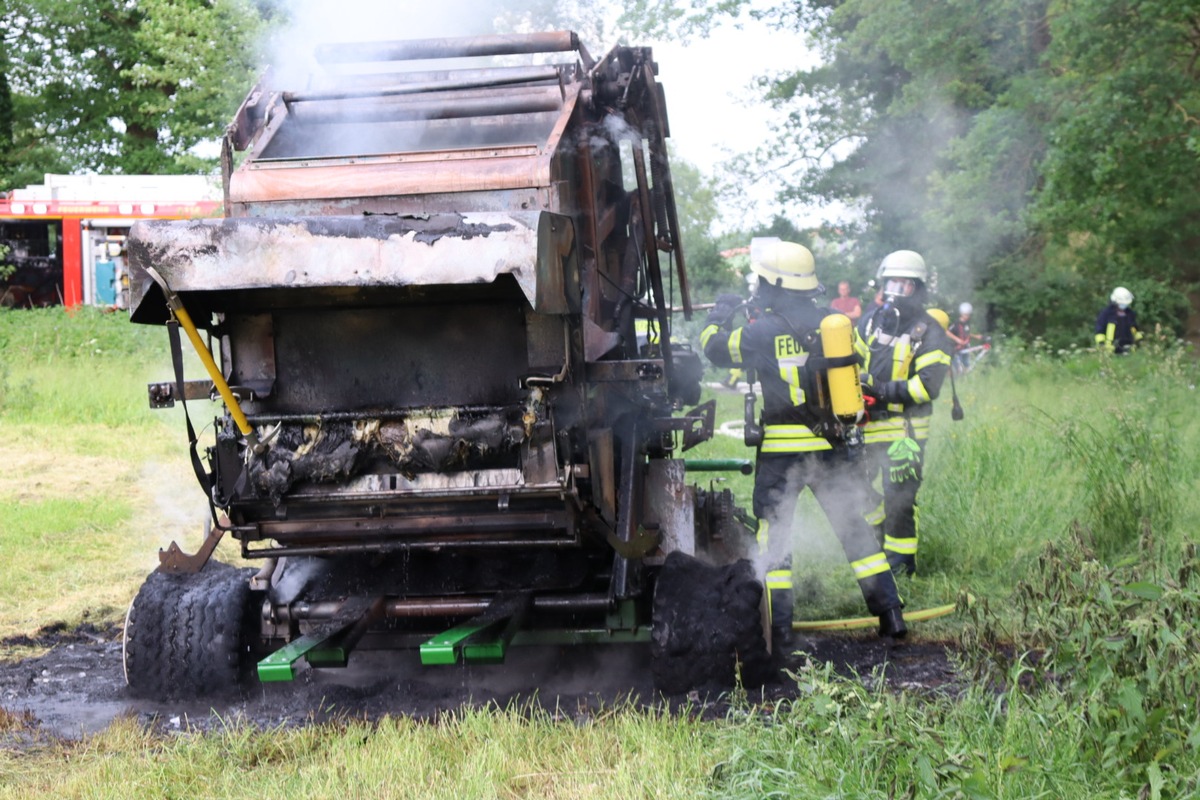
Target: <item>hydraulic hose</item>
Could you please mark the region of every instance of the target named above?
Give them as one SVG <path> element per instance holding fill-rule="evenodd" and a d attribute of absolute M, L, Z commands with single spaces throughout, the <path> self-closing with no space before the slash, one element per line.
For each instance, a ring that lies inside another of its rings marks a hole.
<path fill-rule="evenodd" d="M 879 624 L 879 617 L 862 617 L 832 620 L 804 621 L 796 621 L 791 625 L 794 631 L 848 630 L 874 627 Z M 950 614 L 959 607 L 959 603 L 955 602 L 941 606 L 909 612 L 904 612 L 904 618 L 906 622 L 926 621 Z M 964 601 L 968 607 L 974 604 L 976 598 L 968 592 Z"/>

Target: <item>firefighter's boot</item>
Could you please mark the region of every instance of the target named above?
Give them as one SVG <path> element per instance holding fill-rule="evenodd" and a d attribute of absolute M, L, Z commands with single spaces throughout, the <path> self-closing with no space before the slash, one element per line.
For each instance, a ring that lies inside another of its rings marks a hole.
<path fill-rule="evenodd" d="M 880 623 L 879 636 L 899 640 L 905 639 L 907 633 L 907 627 L 901 609 L 899 606 L 885 610 L 879 617 Z"/>

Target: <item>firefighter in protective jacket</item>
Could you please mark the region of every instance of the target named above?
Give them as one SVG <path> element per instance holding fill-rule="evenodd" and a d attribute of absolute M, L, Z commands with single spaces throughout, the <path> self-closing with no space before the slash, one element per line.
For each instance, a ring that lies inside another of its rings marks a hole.
<path fill-rule="evenodd" d="M 1131 307 L 1134 298 L 1132 293 L 1126 287 L 1116 287 L 1110 297 L 1110 302 L 1099 314 L 1095 325 L 1094 338 L 1097 347 L 1105 350 L 1110 353 L 1121 354 L 1127 353 L 1142 340 L 1143 334 L 1138 328 L 1136 314 Z"/>
<path fill-rule="evenodd" d="M 792 628 L 793 599 L 791 565 L 793 547 L 792 534 L 798 494 L 810 487 L 840 541 L 854 571 L 870 612 L 880 618 L 880 635 L 900 638 L 906 634 L 899 596 L 887 559 L 861 512 L 868 499 L 870 484 L 853 458 L 855 425 L 841 426 L 818 407 L 816 366 L 824 361 L 820 333 L 822 320 L 835 313 L 815 302 L 824 291 L 816 279 L 812 254 L 802 245 L 762 237 L 751 242 L 751 268 L 759 277 L 755 303 L 762 310 L 740 328 L 733 323 L 741 299 L 734 295 L 719 296 L 700 336 L 705 354 L 715 366 L 751 369 L 761 383 L 764 401 L 761 422 L 763 435 L 757 447 L 753 510 L 758 520 L 758 540 L 768 562 L 766 580 L 774 635 L 786 641 Z"/>
<path fill-rule="evenodd" d="M 885 256 L 877 273 L 885 301 L 860 320 L 859 330 L 866 347 L 863 375 L 864 391 L 870 400 L 869 419 L 863 430 L 870 470 L 882 470 L 883 506 L 867 513 L 870 523 L 882 526 L 884 550 L 894 572 L 915 573 L 919 536 L 919 510 L 916 497 L 922 481 L 925 448 L 933 407 L 951 363 L 951 344 L 941 324 L 924 309 L 927 275 L 925 260 L 915 251 L 901 250 Z"/>

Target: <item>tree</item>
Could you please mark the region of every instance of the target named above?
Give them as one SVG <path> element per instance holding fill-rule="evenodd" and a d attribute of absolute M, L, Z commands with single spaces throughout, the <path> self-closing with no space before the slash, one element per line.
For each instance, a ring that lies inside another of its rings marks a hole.
<path fill-rule="evenodd" d="M 9 82 L 15 122 L 4 165 L 5 178 L 12 184 L 51 171 L 83 171 L 175 173 L 211 168 L 211 163 L 190 152 L 198 142 L 219 137 L 257 69 L 257 45 L 265 13 L 247 0 L 93 0 L 85 4 L 66 0 L 8 0 L 3 11 Z"/>
<path fill-rule="evenodd" d="M 1200 7 L 1190 0 L 1000 0 L 982 4 L 957 0 L 796 0 L 762 12 L 777 25 L 809 31 L 824 60 L 818 67 L 760 80 L 764 98 L 788 114 L 766 146 L 742 159 L 741 168 L 749 175 L 770 173 L 785 198 L 817 198 L 851 207 L 861 228 L 850 253 L 865 264 L 894 249 L 911 248 L 924 253 L 937 275 L 939 293 L 951 301 L 978 293 L 1008 330 L 1079 342 L 1090 319 L 1115 283 L 1138 284 L 1141 321 L 1180 329 L 1186 308 L 1175 282 L 1200 280 L 1196 243 L 1200 173 Z M 748 11 L 749 0 L 666 0 L 633 4 L 643 24 L 669 21 L 689 32 Z"/>

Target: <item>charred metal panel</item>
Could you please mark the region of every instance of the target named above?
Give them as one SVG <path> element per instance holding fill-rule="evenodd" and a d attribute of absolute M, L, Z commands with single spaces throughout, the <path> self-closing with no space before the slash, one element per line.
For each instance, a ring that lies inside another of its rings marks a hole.
<path fill-rule="evenodd" d="M 494 281 L 498 275 L 513 274 L 532 304 L 537 298 L 535 266 L 537 259 L 536 216 L 538 212 L 522 215 L 469 215 L 326 217 L 279 219 L 240 218 L 179 221 L 145 220 L 135 223 L 128 248 L 133 281 L 131 305 L 135 319 L 153 283 L 144 270 L 154 266 L 175 292 L 189 292 L 282 287 L 293 289 L 339 286 L 453 285 Z"/>
<path fill-rule="evenodd" d="M 556 206 L 557 196 L 553 186 L 548 189 L 525 189 L 454 193 L 435 193 L 418 197 L 391 195 L 375 197 L 340 198 L 313 198 L 232 204 L 230 216 L 247 217 L 283 218 L 313 216 L 350 216 L 373 215 L 410 216 L 426 214 L 507 212 L 511 209 L 542 210 Z"/>
<path fill-rule="evenodd" d="M 250 389 L 257 398 L 264 398 L 272 393 L 276 376 L 274 346 L 275 341 L 271 314 L 247 315 L 229 323 L 229 327 L 237 331 L 237 338 L 224 340 L 230 348 L 225 354 L 225 363 L 231 365 L 229 380 L 232 385 Z"/>
<path fill-rule="evenodd" d="M 514 118 L 482 117 L 472 119 L 470 125 L 456 124 L 454 119 L 411 121 L 384 118 L 372 121 L 355 120 L 348 117 L 319 119 L 309 115 L 281 128 L 264 148 L 261 159 L 248 169 L 260 172 L 280 168 L 306 168 L 314 166 L 314 159 L 361 157 L 397 153 L 410 154 L 406 159 L 381 159 L 378 163 L 416 163 L 435 160 L 443 162 L 463 160 L 446 151 L 467 150 L 471 158 L 482 160 L 499 157 L 538 157 L 558 116 L 558 112 L 524 113 Z M 292 163 L 280 163 L 285 158 Z"/>
<path fill-rule="evenodd" d="M 696 553 L 695 528 L 695 487 L 687 484 L 684 462 L 677 459 L 651 459 L 647 467 L 644 501 L 644 525 L 656 526 L 660 536 L 660 547 L 662 557 L 676 549 L 692 556 Z"/>
<path fill-rule="evenodd" d="M 570 217 L 544 212 L 539 218 L 538 229 L 538 251 L 536 291 L 537 295 L 533 304 L 539 312 L 549 314 L 565 314 L 579 311 L 581 304 L 578 258 L 575 246 L 574 226 Z"/>
<path fill-rule="evenodd" d="M 526 315 L 527 345 L 528 359 L 531 372 L 547 375 L 559 374 L 565 366 L 568 358 L 567 350 L 569 331 L 566 320 L 562 317 L 535 313 L 531 311 Z"/>
<path fill-rule="evenodd" d="M 313 414 L 336 411 L 418 408 L 437 406 L 493 405 L 515 404 L 524 398 L 517 377 L 529 373 L 523 309 L 517 305 L 469 304 L 383 308 L 281 310 L 274 313 L 276 387 L 273 396 L 249 408 L 250 413 Z M 241 337 L 235 330 L 231 335 L 235 342 Z"/>

